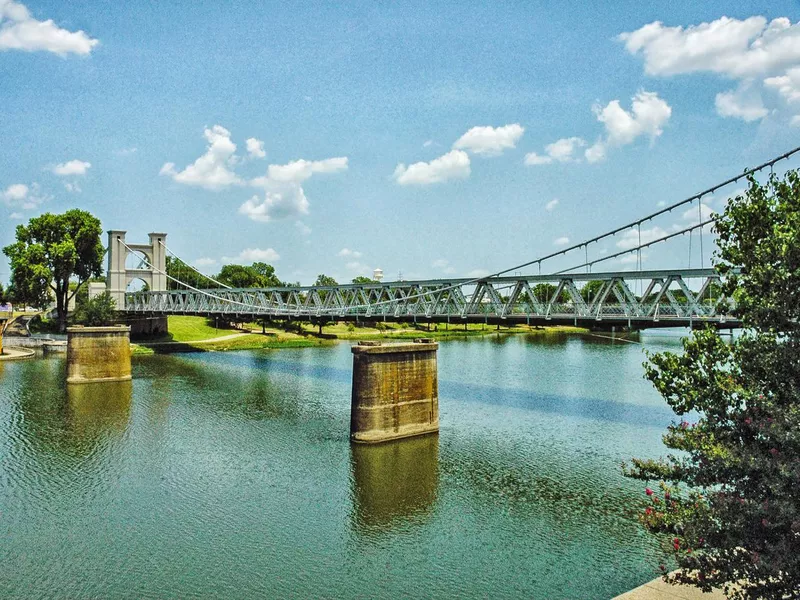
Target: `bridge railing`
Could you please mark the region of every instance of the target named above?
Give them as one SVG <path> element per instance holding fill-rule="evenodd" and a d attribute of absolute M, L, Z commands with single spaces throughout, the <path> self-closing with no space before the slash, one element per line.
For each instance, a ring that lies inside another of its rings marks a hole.
<path fill-rule="evenodd" d="M 255 289 L 176 290 L 155 292 L 134 292 L 126 294 L 123 310 L 130 313 L 234 315 L 238 317 L 318 319 L 359 318 L 379 320 L 438 319 L 489 319 L 575 321 L 629 320 L 659 322 L 725 322 L 732 303 L 719 296 L 719 277 L 711 268 L 674 271 L 618 272 L 501 277 L 483 280 L 435 280 L 341 285 L 337 286 L 307 286 Z M 699 288 L 691 289 L 686 280 L 702 282 Z M 586 283 L 593 281 L 590 294 Z"/>

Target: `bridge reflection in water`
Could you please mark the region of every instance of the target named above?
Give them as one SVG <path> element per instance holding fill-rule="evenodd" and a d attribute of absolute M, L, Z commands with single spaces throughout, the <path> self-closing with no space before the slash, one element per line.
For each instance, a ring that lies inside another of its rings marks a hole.
<path fill-rule="evenodd" d="M 376 444 L 351 444 L 351 493 L 353 501 L 353 519 L 356 530 L 379 529 L 388 530 L 401 521 L 424 518 L 431 513 L 436 502 L 439 479 L 439 437 L 437 433 Z"/>

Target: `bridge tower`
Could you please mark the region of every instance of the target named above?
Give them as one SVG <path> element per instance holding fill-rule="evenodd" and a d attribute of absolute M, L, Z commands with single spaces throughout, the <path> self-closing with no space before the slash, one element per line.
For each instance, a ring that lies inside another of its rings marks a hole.
<path fill-rule="evenodd" d="M 108 265 L 106 285 L 106 289 L 115 301 L 118 309 L 124 309 L 125 295 L 128 284 L 134 279 L 140 279 L 146 283 L 151 291 L 167 291 L 166 264 L 166 233 L 149 233 L 149 244 L 128 244 L 125 239 L 126 231 L 118 230 L 108 230 Z M 143 263 L 142 268 L 131 269 L 126 267 L 126 261 L 128 256 L 133 250 L 137 256 L 143 256 L 149 265 Z"/>

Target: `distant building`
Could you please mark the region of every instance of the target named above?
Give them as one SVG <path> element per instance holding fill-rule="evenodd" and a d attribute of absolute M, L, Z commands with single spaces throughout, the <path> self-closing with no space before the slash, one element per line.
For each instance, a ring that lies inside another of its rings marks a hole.
<path fill-rule="evenodd" d="M 373 272 L 373 280 L 380 282 L 382 280 L 384 275 L 382 270 L 380 268 L 376 268 Z"/>

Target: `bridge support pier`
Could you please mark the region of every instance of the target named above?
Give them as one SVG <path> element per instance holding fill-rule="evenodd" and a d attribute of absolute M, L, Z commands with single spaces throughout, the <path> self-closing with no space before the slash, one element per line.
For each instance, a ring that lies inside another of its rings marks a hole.
<path fill-rule="evenodd" d="M 74 326 L 67 328 L 67 384 L 76 384 L 113 381 L 126 381 L 131 379 L 130 327 L 125 326 L 91 327 Z"/>
<path fill-rule="evenodd" d="M 417 339 L 413 343 L 385 344 L 378 342 L 363 342 L 351 348 L 353 355 L 353 377 L 351 407 L 351 440 L 355 442 L 374 443 L 435 432 L 439 431 L 438 406 L 437 343 L 427 339 Z"/>

